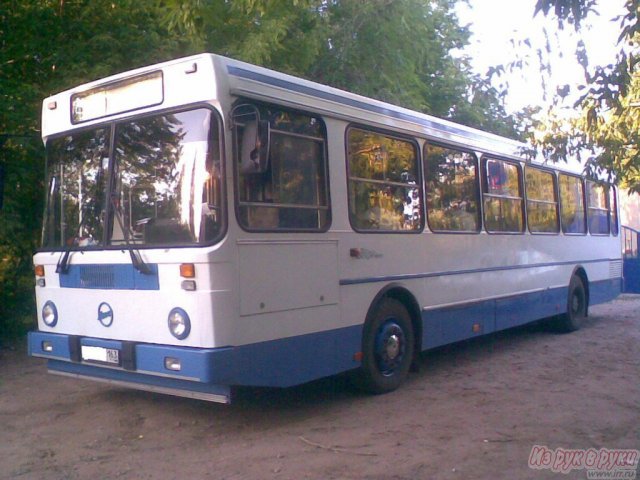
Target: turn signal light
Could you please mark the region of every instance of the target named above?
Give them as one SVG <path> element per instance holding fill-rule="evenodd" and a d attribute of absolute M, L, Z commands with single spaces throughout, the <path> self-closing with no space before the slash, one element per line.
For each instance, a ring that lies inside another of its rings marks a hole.
<path fill-rule="evenodd" d="M 180 267 L 180 275 L 184 278 L 195 278 L 195 268 L 194 264 L 190 263 L 186 263 L 188 264 L 181 264 Z"/>
<path fill-rule="evenodd" d="M 45 276 L 45 272 L 44 267 L 43 265 L 36 265 L 34 269 L 35 273 L 36 276 L 43 277 Z"/>

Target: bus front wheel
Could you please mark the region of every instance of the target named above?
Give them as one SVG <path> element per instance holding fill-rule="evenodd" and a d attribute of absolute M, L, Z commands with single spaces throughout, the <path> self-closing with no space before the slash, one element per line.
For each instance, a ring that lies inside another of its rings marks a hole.
<path fill-rule="evenodd" d="M 363 355 L 360 373 L 360 384 L 363 389 L 372 393 L 385 393 L 397 389 L 407 377 L 413 359 L 415 342 L 410 316 L 404 305 L 395 299 L 385 298 L 379 304 L 365 323 L 363 335 L 362 350 Z"/>

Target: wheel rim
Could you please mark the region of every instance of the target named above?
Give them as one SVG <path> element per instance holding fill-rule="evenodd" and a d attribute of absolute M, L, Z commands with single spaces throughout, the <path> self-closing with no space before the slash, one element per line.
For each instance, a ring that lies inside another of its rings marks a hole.
<path fill-rule="evenodd" d="M 584 297 L 581 291 L 577 290 L 573 292 L 571 303 L 571 312 L 573 317 L 579 316 L 583 316 L 584 308 Z"/>
<path fill-rule="evenodd" d="M 404 359 L 406 348 L 406 338 L 404 332 L 395 320 L 391 319 L 384 323 L 378 331 L 375 341 L 375 351 L 374 353 L 377 366 L 381 374 L 385 376 L 393 375 L 398 368 L 402 365 Z"/>

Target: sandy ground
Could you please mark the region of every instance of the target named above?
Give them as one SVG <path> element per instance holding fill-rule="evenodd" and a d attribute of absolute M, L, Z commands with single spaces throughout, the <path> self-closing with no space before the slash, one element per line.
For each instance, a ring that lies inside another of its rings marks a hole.
<path fill-rule="evenodd" d="M 640 448 L 640 296 L 623 296 L 614 302 L 593 308 L 585 328 L 570 335 L 556 335 L 536 324 L 430 352 L 422 357 L 421 369 L 398 391 L 378 397 L 354 393 L 345 377 L 330 378 L 287 390 L 242 389 L 231 406 L 121 389 L 48 375 L 43 360 L 28 358 L 22 345 L 0 351 L 0 479 L 297 479 L 491 479 L 586 478 L 586 470 L 575 470 L 567 475 L 528 468 L 528 458 L 534 444 L 568 448 Z"/>

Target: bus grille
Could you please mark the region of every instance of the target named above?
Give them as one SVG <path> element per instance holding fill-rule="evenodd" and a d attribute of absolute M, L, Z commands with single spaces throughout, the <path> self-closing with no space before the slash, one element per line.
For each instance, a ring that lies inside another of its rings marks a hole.
<path fill-rule="evenodd" d="M 622 261 L 620 260 L 616 260 L 614 261 L 610 261 L 609 270 L 609 274 L 611 279 L 618 278 L 622 277 Z"/>
<path fill-rule="evenodd" d="M 159 285 L 158 268 L 157 264 L 147 264 L 151 273 L 143 274 L 136 270 L 132 264 L 86 264 L 84 265 L 71 265 L 67 273 L 59 273 L 60 287 L 67 288 L 96 289 L 147 290 L 159 290 Z"/>
<path fill-rule="evenodd" d="M 79 267 L 80 281 L 80 288 L 93 288 L 110 289 L 114 288 L 115 282 L 115 274 L 113 266 L 109 265 L 84 265 Z"/>

